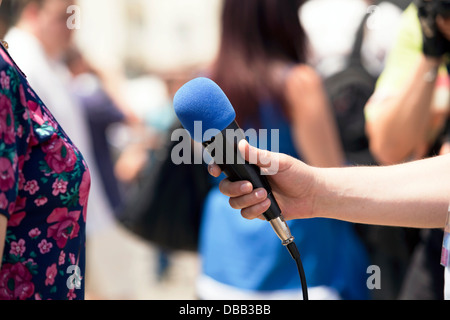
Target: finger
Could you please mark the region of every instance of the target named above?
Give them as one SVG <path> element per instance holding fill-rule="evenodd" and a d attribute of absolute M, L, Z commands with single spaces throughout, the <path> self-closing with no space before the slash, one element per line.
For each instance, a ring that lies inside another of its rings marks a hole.
<path fill-rule="evenodd" d="M 259 149 L 252 146 L 245 140 L 241 140 L 238 146 L 241 154 L 245 160 L 252 164 L 254 164 L 261 168 L 268 168 L 272 166 L 272 162 L 277 160 L 277 155 L 268 151 Z"/>
<path fill-rule="evenodd" d="M 442 146 L 440 150 L 440 153 L 438 154 L 442 155 L 449 154 L 450 152 L 450 142 L 445 142 Z"/>
<path fill-rule="evenodd" d="M 213 162 L 212 163 L 208 165 L 208 171 L 212 176 L 217 178 L 218 177 L 222 174 L 222 171 L 218 165 Z"/>
<path fill-rule="evenodd" d="M 231 182 L 230 180 L 226 179 L 222 181 L 221 181 L 219 185 L 219 188 L 220 192 L 227 196 L 232 198 L 237 197 L 243 196 L 249 194 L 253 191 L 253 186 L 250 182 L 246 181 Z"/>
<path fill-rule="evenodd" d="M 231 207 L 238 210 L 253 206 L 259 204 L 265 200 L 267 199 L 267 191 L 264 189 L 258 189 L 253 192 L 249 194 L 243 196 L 231 198 L 229 202 Z"/>
<path fill-rule="evenodd" d="M 267 199 L 262 202 L 253 206 L 241 210 L 241 214 L 244 218 L 249 220 L 260 219 L 265 220 L 262 216 L 269 208 L 271 204 L 271 203 L 270 199 Z"/>

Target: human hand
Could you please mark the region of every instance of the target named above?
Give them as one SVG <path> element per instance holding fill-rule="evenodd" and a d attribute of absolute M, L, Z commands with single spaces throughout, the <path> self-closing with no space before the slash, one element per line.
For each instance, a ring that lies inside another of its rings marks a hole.
<path fill-rule="evenodd" d="M 438 15 L 436 19 L 436 22 L 438 29 L 441 33 L 445 39 L 446 41 L 450 41 L 450 18 L 445 18 L 439 15 Z"/>
<path fill-rule="evenodd" d="M 261 150 L 253 147 L 244 140 L 239 144 L 239 149 L 245 160 L 260 167 L 263 171 L 268 168 L 274 161 L 278 161 L 278 170 L 276 174 L 267 176 L 272 188 L 272 191 L 282 211 L 283 217 L 287 220 L 302 218 L 310 218 L 313 214 L 314 195 L 313 191 L 314 179 L 313 168 L 308 166 L 300 161 L 289 156 Z M 262 215 L 270 206 L 270 201 L 267 197 L 267 191 L 264 189 L 258 189 L 254 190 L 252 184 L 247 181 L 230 182 L 227 178 L 221 182 L 219 187 L 221 192 L 230 198 L 230 204 L 232 208 L 240 210 L 243 217 L 250 220 L 258 218 L 263 219 Z M 210 174 L 216 177 L 220 176 L 222 172 L 219 166 L 212 163 L 209 167 Z"/>
<path fill-rule="evenodd" d="M 440 58 L 447 51 L 448 43 L 448 39 L 450 39 L 450 23 L 436 12 L 436 4 L 434 1 L 424 0 L 418 0 L 416 3 L 418 10 L 418 15 L 421 27 L 423 38 L 423 52 L 426 57 Z"/>

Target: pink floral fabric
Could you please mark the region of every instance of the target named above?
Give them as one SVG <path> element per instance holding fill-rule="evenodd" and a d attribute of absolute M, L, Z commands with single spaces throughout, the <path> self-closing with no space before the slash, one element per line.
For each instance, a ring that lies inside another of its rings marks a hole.
<path fill-rule="evenodd" d="M 86 209 L 90 185 L 90 174 L 83 157 L 27 82 L 26 78 L 5 50 L 1 46 L 0 51 L 0 214 L 7 217 L 8 223 L 0 273 L 0 299 L 24 300 L 29 299 L 84 299 L 85 237 Z"/>

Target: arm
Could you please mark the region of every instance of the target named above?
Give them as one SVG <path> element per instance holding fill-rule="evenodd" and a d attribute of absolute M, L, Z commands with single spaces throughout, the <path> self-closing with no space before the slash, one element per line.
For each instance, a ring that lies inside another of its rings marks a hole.
<path fill-rule="evenodd" d="M 450 156 L 443 156 L 401 165 L 384 167 L 370 167 L 352 168 L 340 170 L 316 171 L 317 187 L 315 193 L 315 202 L 314 215 L 359 223 L 424 228 L 443 228 L 446 222 L 447 212 L 450 202 Z"/>
<path fill-rule="evenodd" d="M 367 127 L 367 131 L 370 138 L 371 150 L 380 162 L 384 164 L 389 164 L 398 163 L 402 161 L 412 154 L 420 144 L 425 142 L 431 116 L 431 104 L 436 82 L 436 78 L 430 77 L 437 72 L 441 59 L 429 58 L 422 55 L 419 59 L 418 63 L 407 82 L 397 95 L 373 102 L 383 106 L 374 106 L 369 103 L 368 108 L 383 108 L 384 111 L 373 121 L 368 122 Z"/>
<path fill-rule="evenodd" d="M 320 76 L 310 67 L 302 65 L 293 69 L 287 81 L 286 90 L 287 99 L 290 109 L 294 139 L 297 148 L 303 154 L 305 161 L 309 164 L 320 167 L 339 167 L 344 165 L 344 156 L 336 124 L 330 109 L 322 83 Z"/>
<path fill-rule="evenodd" d="M 287 220 L 307 218 L 330 218 L 359 223 L 424 228 L 441 228 L 445 226 L 450 199 L 450 156 L 443 156 L 401 165 L 384 167 L 319 168 L 313 168 L 289 156 L 261 151 L 242 142 L 239 147 L 247 160 L 267 158 L 257 164 L 268 163 L 267 157 L 279 163 L 279 172 L 269 178 L 275 196 Z M 271 205 L 264 190 L 252 190 L 252 186 L 247 182 L 231 182 L 225 179 L 220 186 L 221 192 L 230 197 L 230 204 L 233 208 L 242 210 L 242 215 L 248 219 L 258 218 Z M 210 170 L 212 175 L 217 176 L 221 173 L 217 165 L 211 165 Z"/>
<path fill-rule="evenodd" d="M 436 86 L 436 81 L 433 76 L 439 65 L 443 52 L 439 45 L 443 43 L 437 35 L 427 39 L 423 34 L 420 22 L 424 13 L 423 8 L 419 11 L 415 4 L 411 4 L 403 13 L 397 38 L 387 58 L 385 67 L 377 83 L 376 91 L 366 107 L 367 132 L 370 139 L 372 152 L 380 164 L 390 164 L 399 163 L 408 159 L 418 159 L 425 156 L 431 143 L 435 140 L 437 132 L 436 111 L 432 103 Z M 450 24 L 442 24 L 438 18 L 437 26 L 443 33 Z"/>

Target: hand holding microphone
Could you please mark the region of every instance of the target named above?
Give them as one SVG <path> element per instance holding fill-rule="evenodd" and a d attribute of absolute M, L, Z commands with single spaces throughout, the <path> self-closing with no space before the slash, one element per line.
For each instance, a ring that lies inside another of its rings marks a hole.
<path fill-rule="evenodd" d="M 230 102 L 220 87 L 211 80 L 206 78 L 198 78 L 189 82 L 179 89 L 174 98 L 174 105 L 175 111 L 184 128 L 188 130 L 192 138 L 202 144 L 227 176 L 229 180 L 234 182 L 243 180 L 251 182 L 252 186 L 257 189 L 263 188 L 267 193 L 267 197 L 270 201 L 267 209 L 263 214 L 266 220 L 270 222 L 275 231 L 285 246 L 289 245 L 294 240 L 286 223 L 283 218 L 281 211 L 273 195 L 271 187 L 266 176 L 261 175 L 260 168 L 244 160 L 238 149 L 239 142 L 245 140 L 244 132 L 235 121 L 236 114 Z"/>
<path fill-rule="evenodd" d="M 174 98 L 174 106 L 176 114 L 184 128 L 188 131 L 194 140 L 203 144 L 221 170 L 227 175 L 230 182 L 246 181 L 251 183 L 247 190 L 255 189 L 264 190 L 264 195 L 268 200 L 263 205 L 262 214 L 272 227 L 297 264 L 302 284 L 303 298 L 308 299 L 307 285 L 299 253 L 289 228 L 285 221 L 280 208 L 273 194 L 271 186 L 266 176 L 262 175 L 259 167 L 243 158 L 239 149 L 240 142 L 245 142 L 245 136 L 243 130 L 239 128 L 235 120 L 236 114 L 230 102 L 220 87 L 211 80 L 206 78 L 198 78 L 189 82 L 179 89 Z M 247 160 L 251 158 L 249 152 Z"/>
<path fill-rule="evenodd" d="M 222 193 L 231 198 L 230 203 L 233 208 L 241 210 L 244 218 L 253 219 L 263 216 L 267 221 L 276 220 L 281 216 L 287 220 L 312 217 L 312 199 L 310 186 L 314 182 L 312 173 L 313 169 L 302 162 L 286 155 L 260 150 L 249 145 L 235 121 L 236 115 L 234 109 L 223 91 L 211 80 L 204 78 L 197 78 L 184 85 L 176 94 L 174 100 L 175 111 L 184 128 L 188 131 L 193 139 L 203 144 L 208 151 L 213 153 L 215 164 L 209 166 L 211 175 L 218 177 L 224 172 L 229 178 L 221 182 L 220 189 Z M 260 175 L 261 171 L 270 170 L 274 162 L 278 163 L 276 175 Z M 283 210 L 278 206 L 280 202 Z"/>
<path fill-rule="evenodd" d="M 242 141 L 239 145 L 239 150 L 247 162 L 256 159 L 255 165 L 259 166 L 263 171 L 267 164 L 272 159 L 279 162 L 279 170 L 276 174 L 267 177 L 272 187 L 273 192 L 282 210 L 284 218 L 287 220 L 312 217 L 312 198 L 310 185 L 313 183 L 313 178 L 310 172 L 311 168 L 293 158 L 283 154 L 278 154 L 261 150 L 250 146 L 246 141 Z M 241 181 L 233 182 L 228 179 L 224 179 L 220 184 L 220 191 L 225 195 L 230 197 L 230 205 L 235 209 L 241 210 L 242 217 L 250 220 L 254 219 L 261 218 L 263 214 L 270 206 L 270 202 L 264 189 L 254 189 L 251 183 L 247 181 Z M 211 175 L 218 178 L 223 172 L 218 165 L 214 163 L 209 165 L 208 169 Z M 267 159 L 263 161 L 257 161 L 263 157 Z M 299 177 L 303 178 L 299 182 Z"/>

